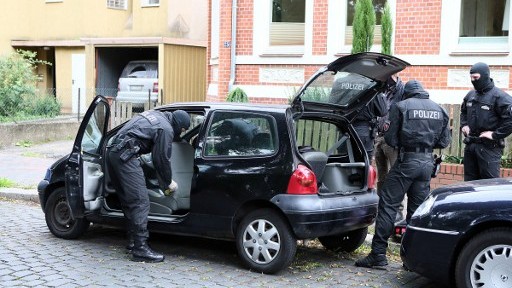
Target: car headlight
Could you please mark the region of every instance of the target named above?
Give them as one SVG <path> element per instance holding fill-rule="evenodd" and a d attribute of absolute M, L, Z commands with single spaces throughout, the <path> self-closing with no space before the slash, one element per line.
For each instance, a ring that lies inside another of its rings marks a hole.
<path fill-rule="evenodd" d="M 429 213 L 430 213 L 431 210 L 437 197 L 438 196 L 429 196 L 416 210 L 412 217 L 421 217 Z"/>

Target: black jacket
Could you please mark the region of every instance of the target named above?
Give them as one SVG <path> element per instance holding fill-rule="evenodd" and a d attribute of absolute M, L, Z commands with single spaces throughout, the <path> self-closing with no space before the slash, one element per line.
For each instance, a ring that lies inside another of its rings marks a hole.
<path fill-rule="evenodd" d="M 146 111 L 134 117 L 119 130 L 116 137 L 120 147 L 123 149 L 130 149 L 135 154 L 143 154 L 152 153 L 152 158 L 161 188 L 165 190 L 172 180 L 172 173 L 170 161 L 172 152 L 172 143 L 181 133 L 182 128 L 188 129 L 190 125 L 190 119 L 187 113 L 180 110 L 173 112 L 162 112 L 154 110 L 155 111 Z"/>
<path fill-rule="evenodd" d="M 407 83 L 404 89 L 404 100 L 395 104 L 391 107 L 389 115 L 390 127 L 384 136 L 387 144 L 396 148 L 425 148 L 429 149 L 438 148 L 446 148 L 450 143 L 451 139 L 451 135 L 449 127 L 449 117 L 445 109 L 436 103 L 429 99 L 429 95 L 422 87 L 418 81 L 412 80 Z"/>
<path fill-rule="evenodd" d="M 462 104 L 460 118 L 461 128 L 468 125 L 470 129 L 470 135 L 478 137 L 482 131 L 494 131 L 492 137 L 496 140 L 503 139 L 512 133 L 512 97 L 500 89 L 494 86 L 492 79 L 490 84 L 481 91 L 471 90 L 465 97 Z"/>
<path fill-rule="evenodd" d="M 396 84 L 391 87 L 386 91 L 385 95 L 385 99 L 388 112 L 392 105 L 403 100 L 404 85 L 400 78 L 398 78 Z M 387 114 L 378 118 L 378 129 L 379 135 L 383 135 L 387 131 L 389 122 L 389 113 L 385 113 Z"/>

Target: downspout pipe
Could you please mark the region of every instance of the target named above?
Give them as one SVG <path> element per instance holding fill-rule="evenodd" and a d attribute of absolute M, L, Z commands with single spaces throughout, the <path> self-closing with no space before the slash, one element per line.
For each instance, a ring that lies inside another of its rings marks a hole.
<path fill-rule="evenodd" d="M 237 24 L 236 26 L 237 20 L 237 0 L 232 0 L 232 15 L 231 32 L 232 30 L 231 37 L 231 52 L 230 73 L 230 78 L 228 86 L 228 92 L 230 92 L 235 82 L 236 75 L 235 71 L 236 67 L 235 58 L 236 60 L 236 34 Z"/>

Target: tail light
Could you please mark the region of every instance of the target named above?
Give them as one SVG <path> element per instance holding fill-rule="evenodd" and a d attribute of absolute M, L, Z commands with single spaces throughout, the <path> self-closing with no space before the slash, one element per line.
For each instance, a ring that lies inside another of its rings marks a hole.
<path fill-rule="evenodd" d="M 153 88 L 152 92 L 154 93 L 158 93 L 158 87 L 159 89 L 158 84 L 158 82 L 154 82 L 153 84 Z"/>
<path fill-rule="evenodd" d="M 318 194 L 317 180 L 315 175 L 310 169 L 303 165 L 298 165 L 297 169 L 293 173 L 289 181 L 287 192 L 289 194 Z"/>
<path fill-rule="evenodd" d="M 376 185 L 376 181 L 377 175 L 376 171 L 374 167 L 370 165 L 369 168 L 368 178 L 367 181 L 368 185 L 368 189 L 375 189 Z"/>
<path fill-rule="evenodd" d="M 395 236 L 402 236 L 406 231 L 406 226 L 396 226 L 395 229 Z"/>

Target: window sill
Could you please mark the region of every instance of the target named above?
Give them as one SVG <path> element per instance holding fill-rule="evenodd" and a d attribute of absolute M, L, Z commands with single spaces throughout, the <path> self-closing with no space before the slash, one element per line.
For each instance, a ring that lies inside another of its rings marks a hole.
<path fill-rule="evenodd" d="M 268 58 L 275 57 L 288 57 L 292 58 L 295 57 L 300 58 L 298 57 L 302 57 L 305 55 L 302 53 L 263 53 L 258 56 L 263 57 L 270 57 Z"/>
<path fill-rule="evenodd" d="M 474 51 L 459 50 L 461 51 L 453 51 L 448 54 L 451 56 L 508 56 L 510 53 L 510 51 L 478 51 L 472 50 Z"/>

